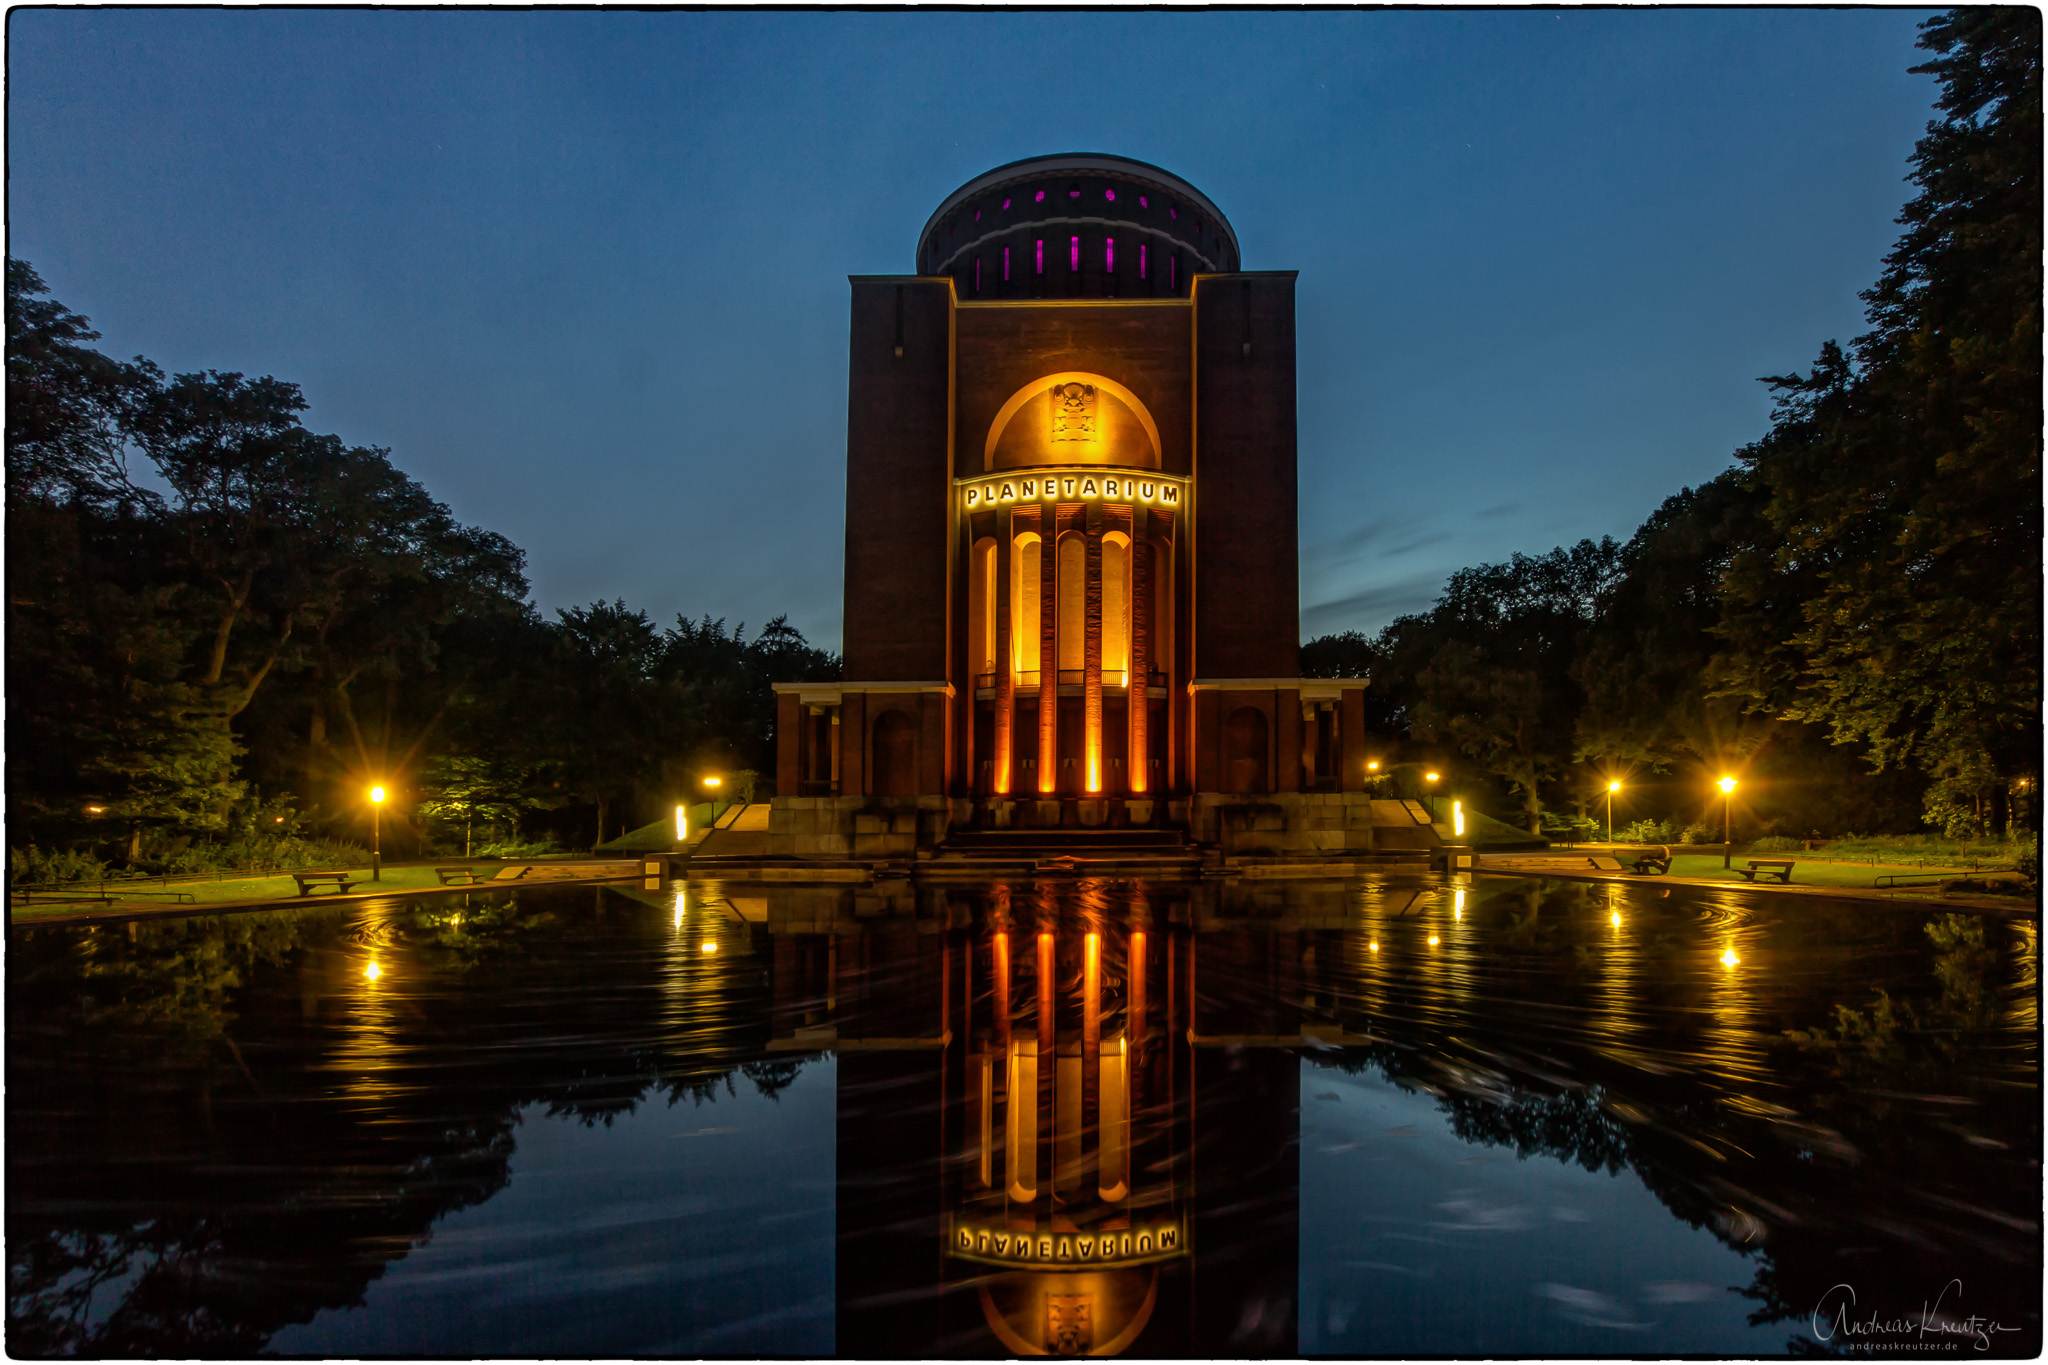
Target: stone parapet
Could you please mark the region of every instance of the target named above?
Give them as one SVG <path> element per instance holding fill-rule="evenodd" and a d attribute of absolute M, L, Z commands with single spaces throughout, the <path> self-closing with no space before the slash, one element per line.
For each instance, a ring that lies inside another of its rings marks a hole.
<path fill-rule="evenodd" d="M 956 817 L 955 806 L 965 805 L 942 796 L 906 797 L 777 797 L 772 802 L 766 853 L 770 857 L 904 861 L 934 849 L 946 838 Z"/>
<path fill-rule="evenodd" d="M 1188 825 L 1190 837 L 1197 843 L 1213 845 L 1228 857 L 1302 855 L 1375 852 L 1378 848 L 1374 803 L 1362 792 L 1282 792 L 1253 796 L 1219 793 L 1197 793 L 1189 803 Z"/>

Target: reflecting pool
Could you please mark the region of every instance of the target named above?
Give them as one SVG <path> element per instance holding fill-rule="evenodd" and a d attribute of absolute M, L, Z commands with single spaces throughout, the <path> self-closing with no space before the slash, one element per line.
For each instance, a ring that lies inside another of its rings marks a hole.
<path fill-rule="evenodd" d="M 14 1355 L 1001 1356 L 2036 1354 L 2041 1348 L 2040 1032 L 2035 921 L 1734 891 L 1382 875 L 1348 882 L 1150 883 L 1069 877 L 972 886 L 784 887 L 712 882 L 519 890 L 11 932 L 7 1013 L 7 1346 Z"/>

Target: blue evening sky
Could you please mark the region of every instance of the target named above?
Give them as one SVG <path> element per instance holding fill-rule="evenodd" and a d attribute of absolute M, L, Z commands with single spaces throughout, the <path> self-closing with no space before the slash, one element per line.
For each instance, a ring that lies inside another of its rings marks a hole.
<path fill-rule="evenodd" d="M 14 9 L 9 18 L 8 124 L 10 244 L 123 355 L 145 353 L 168 368 L 272 373 L 304 385 L 312 427 L 381 446 L 463 518 L 505 533 L 528 551 L 536 601 L 547 610 L 617 596 L 667 622 L 678 612 L 759 623 L 777 613 L 836 648 L 840 619 L 847 274 L 909 272 L 918 230 L 945 194 L 987 167 L 1040 152 L 1102 149 L 1158 163 L 1199 185 L 1233 221 L 1249 269 L 1298 269 L 1302 632 L 1375 628 L 1429 602 L 1455 568 L 1606 532 L 1625 538 L 1668 493 L 1711 477 L 1765 428 L 1770 396 L 1754 377 L 1807 365 L 1823 340 L 1862 331 L 1859 299 L 1893 238 L 1910 148 L 1930 115 L 1933 81 L 1906 74 L 1922 9 L 1247 13 L 637 13 Z"/>

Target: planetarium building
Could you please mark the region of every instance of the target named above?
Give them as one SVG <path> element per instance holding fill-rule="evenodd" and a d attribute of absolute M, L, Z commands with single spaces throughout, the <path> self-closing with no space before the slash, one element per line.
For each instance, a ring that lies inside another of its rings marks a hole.
<path fill-rule="evenodd" d="M 1305 681 L 1298 676 L 1294 271 L 1245 271 L 1229 220 L 1200 190 L 1161 168 L 1110 154 L 1032 157 L 977 176 L 941 202 L 918 238 L 915 274 L 851 278 L 843 682 L 779 686 L 777 791 L 769 851 L 799 857 L 907 858 L 969 830 L 1174 830 L 1210 844 L 1256 824 L 1279 848 L 1368 848 L 1361 681 Z"/>

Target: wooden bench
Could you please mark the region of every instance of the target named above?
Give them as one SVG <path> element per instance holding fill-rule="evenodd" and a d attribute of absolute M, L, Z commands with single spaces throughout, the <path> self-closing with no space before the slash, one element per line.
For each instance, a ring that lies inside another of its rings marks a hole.
<path fill-rule="evenodd" d="M 299 888 L 298 895 L 302 897 L 311 895 L 318 887 L 331 885 L 336 893 L 345 893 L 353 887 L 362 883 L 359 879 L 351 879 L 346 873 L 334 872 L 293 872 L 292 876 Z"/>
<path fill-rule="evenodd" d="M 1759 876 L 1776 876 L 1783 884 L 1789 884 L 1794 862 L 1790 860 L 1749 860 L 1747 866 L 1735 869 L 1738 875 L 1753 883 L 1757 881 Z"/>
<path fill-rule="evenodd" d="M 1659 874 L 1668 874 L 1673 856 L 1668 846 L 1661 846 L 1654 852 L 1646 851 L 1631 862 L 1633 869 L 1638 875 Z"/>
<path fill-rule="evenodd" d="M 441 885 L 475 885 L 487 880 L 496 869 L 484 869 L 472 866 L 459 866 L 455 867 L 435 867 Z"/>

